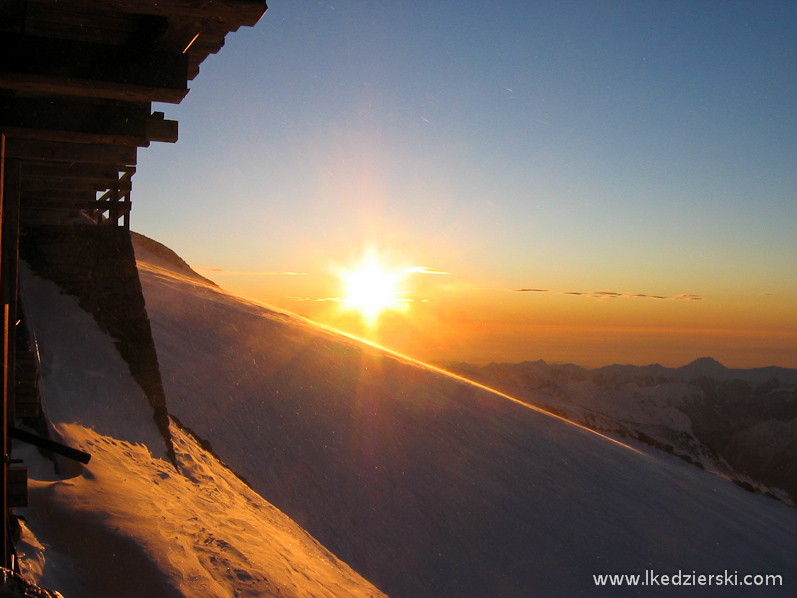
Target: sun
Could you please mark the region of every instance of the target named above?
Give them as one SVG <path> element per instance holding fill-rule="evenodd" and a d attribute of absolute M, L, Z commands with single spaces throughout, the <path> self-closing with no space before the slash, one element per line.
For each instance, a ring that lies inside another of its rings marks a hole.
<path fill-rule="evenodd" d="M 385 311 L 400 311 L 406 304 L 406 300 L 400 298 L 401 291 L 400 286 L 402 280 L 406 274 L 406 270 L 396 269 L 391 269 L 383 264 L 377 256 L 372 253 L 368 253 L 357 266 L 352 269 L 341 270 L 339 274 L 344 286 L 344 294 L 343 303 L 351 309 L 357 310 L 368 323 L 373 324 Z"/>

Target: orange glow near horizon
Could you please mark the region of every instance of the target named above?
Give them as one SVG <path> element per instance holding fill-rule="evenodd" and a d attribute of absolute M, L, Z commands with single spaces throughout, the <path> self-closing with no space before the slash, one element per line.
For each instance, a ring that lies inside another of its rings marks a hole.
<path fill-rule="evenodd" d="M 584 283 L 543 279 L 533 288 L 469 271 L 470 264 L 459 262 L 440 248 L 418 248 L 406 243 L 377 249 L 371 246 L 348 261 L 313 267 L 312 261 L 294 266 L 307 275 L 229 275 L 218 281 L 226 288 L 423 361 L 435 363 L 464 361 L 476 364 L 541 360 L 595 367 L 614 363 L 644 365 L 656 363 L 671 367 L 682 366 L 699 357 L 712 357 L 729 367 L 751 368 L 772 365 L 797 368 L 797 306 L 791 293 L 756 294 L 702 285 L 686 288 L 660 289 L 632 283 L 600 292 Z M 700 293 L 686 297 L 683 291 Z"/>

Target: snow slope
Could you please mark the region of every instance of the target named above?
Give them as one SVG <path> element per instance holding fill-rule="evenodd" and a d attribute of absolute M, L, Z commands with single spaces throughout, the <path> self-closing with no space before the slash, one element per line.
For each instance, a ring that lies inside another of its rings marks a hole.
<path fill-rule="evenodd" d="M 79 308 L 76 298 L 62 294 L 56 286 L 23 269 L 20 280 L 41 350 L 43 402 L 56 433 L 64 442 L 93 454 L 87 467 L 61 462 L 60 474 L 35 450 L 23 444 L 14 445 L 14 455 L 30 467 L 29 507 L 17 510 L 29 523 L 19 547 L 23 573 L 39 585 L 61 591 L 67 598 L 142 597 L 177 598 L 351 596 L 366 598 L 383 596 L 271 504 L 261 498 L 201 446 L 191 434 L 172 423 L 177 468 L 165 459 L 164 443 L 152 419 L 152 409 L 115 348 L 112 339 L 101 332 L 90 315 Z"/>
<path fill-rule="evenodd" d="M 166 392 L 168 410 L 213 446 L 214 452 L 268 501 L 282 510 L 345 562 L 393 598 L 478 597 L 675 595 L 668 586 L 596 588 L 593 575 L 610 573 L 705 574 L 782 574 L 782 587 L 701 587 L 695 596 L 794 596 L 797 592 L 797 511 L 772 500 L 746 492 L 729 482 L 665 455 L 647 455 L 489 390 L 287 314 L 232 296 L 174 268 L 139 243 L 136 252 Z"/>
<path fill-rule="evenodd" d="M 511 364 L 495 363 L 480 367 L 467 364 L 447 364 L 446 369 L 502 391 L 531 404 L 554 412 L 598 431 L 633 438 L 677 455 L 688 461 L 772 493 L 793 507 L 797 501 L 797 370 L 782 368 L 761 368 L 749 370 L 728 369 L 712 359 L 701 358 L 681 368 L 673 369 L 660 366 L 610 366 L 588 370 L 572 365 L 548 364 L 542 361 Z"/>

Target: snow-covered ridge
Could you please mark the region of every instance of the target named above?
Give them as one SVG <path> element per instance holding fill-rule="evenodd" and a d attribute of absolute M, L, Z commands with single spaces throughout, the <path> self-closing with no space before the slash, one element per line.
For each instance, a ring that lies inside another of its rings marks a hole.
<path fill-rule="evenodd" d="M 702 358 L 680 368 L 665 368 L 659 365 L 645 366 L 616 365 L 593 369 L 587 369 L 572 365 L 551 365 L 542 361 L 511 364 L 495 363 L 480 367 L 464 364 L 447 364 L 449 370 L 509 393 L 531 404 L 553 411 L 596 430 L 632 438 L 679 456 L 685 460 L 706 469 L 718 471 L 750 489 L 774 494 L 789 504 L 797 504 L 797 370 L 771 367 L 745 370 L 727 368 L 710 358 Z"/>

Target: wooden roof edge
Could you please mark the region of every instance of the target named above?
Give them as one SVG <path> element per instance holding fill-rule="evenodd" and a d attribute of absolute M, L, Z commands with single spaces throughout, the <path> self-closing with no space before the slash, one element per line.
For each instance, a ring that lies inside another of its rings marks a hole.
<path fill-rule="evenodd" d="M 91 11 L 116 11 L 122 13 L 159 16 L 200 20 L 209 20 L 243 26 L 254 26 L 266 12 L 268 8 L 266 0 L 70 0 L 69 9 L 85 9 Z M 49 0 L 54 4 L 58 0 Z"/>

